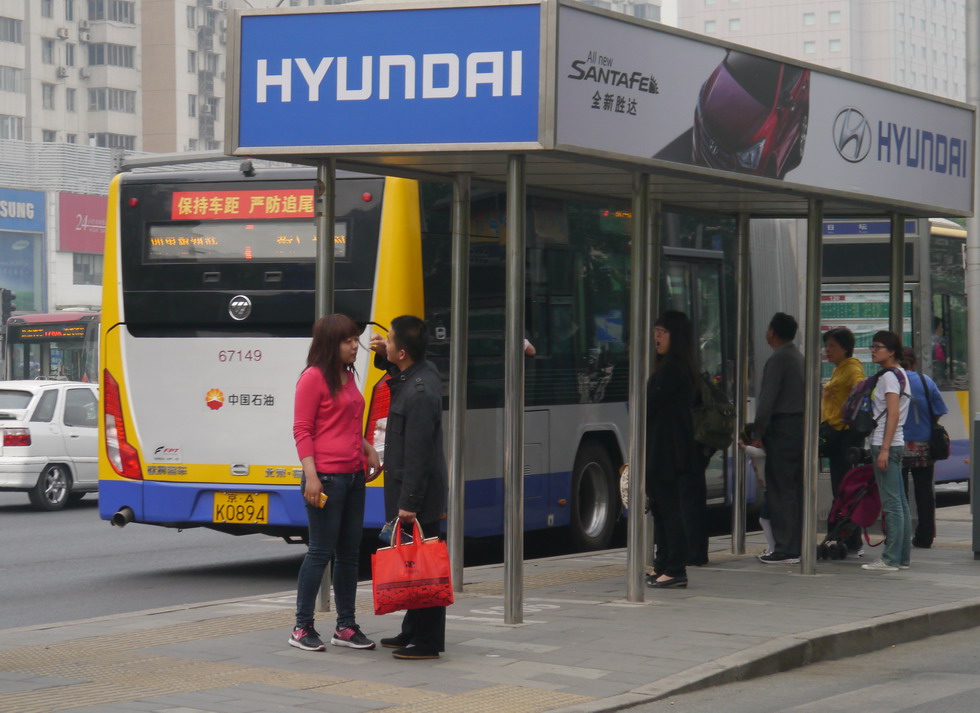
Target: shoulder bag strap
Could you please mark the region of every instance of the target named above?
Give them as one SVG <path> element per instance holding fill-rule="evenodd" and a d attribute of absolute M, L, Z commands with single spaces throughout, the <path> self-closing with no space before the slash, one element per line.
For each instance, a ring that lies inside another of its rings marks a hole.
<path fill-rule="evenodd" d="M 935 421 L 934 412 L 931 404 L 931 396 L 927 385 L 922 374 L 918 372 L 916 372 L 923 387 L 929 416 L 929 423 L 931 428 Z"/>

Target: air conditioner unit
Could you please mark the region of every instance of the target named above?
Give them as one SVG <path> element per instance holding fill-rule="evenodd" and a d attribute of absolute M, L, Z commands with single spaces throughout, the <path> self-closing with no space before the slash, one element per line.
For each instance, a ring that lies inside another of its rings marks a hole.
<path fill-rule="evenodd" d="M 67 39 L 69 36 L 69 29 L 66 27 L 60 27 L 62 28 L 57 28 L 56 32 L 56 36 L 61 39 Z"/>
<path fill-rule="evenodd" d="M 91 70 L 86 67 L 82 67 L 79 71 L 79 76 L 83 79 L 88 79 L 91 75 Z"/>
<path fill-rule="evenodd" d="M 83 19 L 78 21 L 78 26 L 80 30 L 85 30 L 89 28 L 89 21 Z"/>
<path fill-rule="evenodd" d="M 90 42 L 91 38 L 91 33 L 87 31 L 83 31 L 79 33 L 79 42 Z"/>
<path fill-rule="evenodd" d="M 67 77 L 69 73 L 68 68 L 60 65 L 57 69 L 57 75 L 59 78 L 63 78 Z"/>

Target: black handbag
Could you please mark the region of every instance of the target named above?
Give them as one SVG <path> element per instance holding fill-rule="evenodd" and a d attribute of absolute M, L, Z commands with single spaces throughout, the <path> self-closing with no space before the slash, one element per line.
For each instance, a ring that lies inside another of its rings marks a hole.
<path fill-rule="evenodd" d="M 945 427 L 940 424 L 936 421 L 932 407 L 928 388 L 922 375 L 918 374 L 924 390 L 931 428 L 930 437 L 928 443 L 929 456 L 931 460 L 936 461 L 949 459 L 950 454 L 950 439 Z"/>

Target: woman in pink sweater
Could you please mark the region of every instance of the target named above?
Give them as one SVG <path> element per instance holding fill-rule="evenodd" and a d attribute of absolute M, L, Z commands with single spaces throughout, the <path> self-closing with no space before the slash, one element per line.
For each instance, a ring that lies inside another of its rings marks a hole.
<path fill-rule="evenodd" d="M 323 316 L 315 323 L 306 368 L 298 380 L 295 397 L 293 433 L 303 469 L 302 485 L 309 525 L 309 546 L 298 576 L 296 623 L 289 640 L 290 645 L 305 650 L 322 652 L 326 648 L 314 627 L 314 605 L 326 566 L 333 559 L 333 585 L 338 621 L 330 644 L 359 649 L 373 649 L 376 645 L 361 632 L 355 621 L 357 573 L 365 507 L 365 467 L 373 475 L 379 471 L 379 459 L 375 450 L 362 436 L 364 400 L 355 383 L 353 365 L 357 356 L 359 331 L 355 322 L 341 313 Z"/>

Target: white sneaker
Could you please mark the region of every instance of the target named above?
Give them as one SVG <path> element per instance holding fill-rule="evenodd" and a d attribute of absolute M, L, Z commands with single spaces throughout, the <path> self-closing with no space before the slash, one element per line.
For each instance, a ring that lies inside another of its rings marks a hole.
<path fill-rule="evenodd" d="M 863 556 L 865 552 L 863 546 L 857 550 L 848 552 L 849 557 L 859 558 Z"/>
<path fill-rule="evenodd" d="M 879 559 L 871 563 L 862 565 L 862 569 L 872 571 L 899 571 L 899 567 L 888 564 L 881 559 Z"/>
<path fill-rule="evenodd" d="M 899 565 L 899 569 L 903 570 L 907 570 L 910 569 L 910 565 L 908 564 L 904 564 L 906 565 Z"/>

